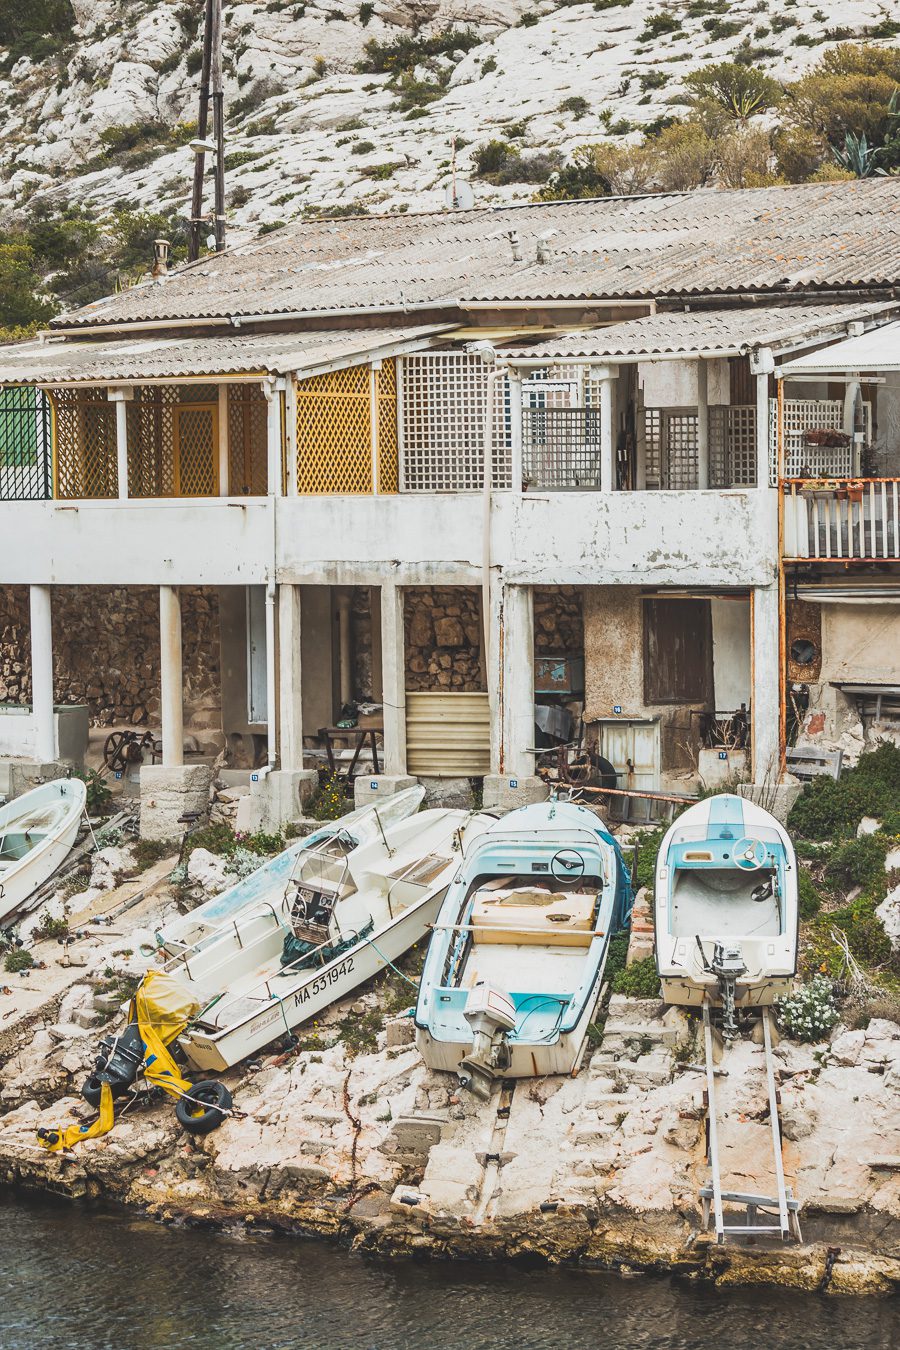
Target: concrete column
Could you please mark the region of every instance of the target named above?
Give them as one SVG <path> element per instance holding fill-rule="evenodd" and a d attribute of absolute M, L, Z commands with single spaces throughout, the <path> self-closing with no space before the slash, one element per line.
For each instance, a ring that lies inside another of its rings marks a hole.
<path fill-rule="evenodd" d="M 160 589 L 161 693 L 161 712 L 164 767 L 177 767 L 183 765 L 183 684 L 182 661 L 182 619 L 178 589 L 164 584 Z"/>
<path fill-rule="evenodd" d="M 281 584 L 278 588 L 278 642 L 280 765 L 282 769 L 303 769 L 302 686 L 301 657 L 301 588 L 295 585 Z"/>
<path fill-rule="evenodd" d="M 491 773 L 484 781 L 484 804 L 509 808 L 545 798 L 548 790 L 534 772 L 534 755 L 528 752 L 534 747 L 534 641 L 532 588 L 528 586 L 502 586 L 498 581 L 492 589 L 491 626 L 494 634 L 489 679 L 491 710 Z"/>
<path fill-rule="evenodd" d="M 615 489 L 615 383 L 618 373 L 618 366 L 603 366 L 591 369 L 591 377 L 600 382 L 600 447 L 601 491 L 610 492 Z"/>
<path fill-rule="evenodd" d="M 708 394 L 708 367 L 705 360 L 697 359 L 697 431 L 698 489 L 705 490 L 709 488 L 709 417 Z"/>
<path fill-rule="evenodd" d="M 381 588 L 381 630 L 384 721 L 384 774 L 391 776 L 406 776 L 405 655 L 404 612 L 404 590 L 393 581 L 385 581 Z"/>
<path fill-rule="evenodd" d="M 752 754 L 754 783 L 778 784 L 781 768 L 780 733 L 780 649 L 778 584 L 753 589 L 752 598 Z"/>
<path fill-rule="evenodd" d="M 382 664 L 382 639 L 380 615 L 380 587 L 369 587 L 369 604 L 371 635 L 372 669 L 372 695 L 375 702 L 381 702 L 383 687 Z"/>
<path fill-rule="evenodd" d="M 115 404 L 116 421 L 117 496 L 119 500 L 128 500 L 128 451 L 127 428 L 127 404 L 132 398 L 132 390 L 123 388 L 108 389 L 108 398 Z"/>
<path fill-rule="evenodd" d="M 769 488 L 769 467 L 770 455 L 769 432 L 769 373 L 758 373 L 756 377 L 756 434 L 757 488 L 764 489 Z"/>
<path fill-rule="evenodd" d="M 285 411 L 286 433 L 287 476 L 287 493 L 291 496 L 297 496 L 297 387 L 296 380 L 292 378 L 287 378 L 285 384 Z"/>
<path fill-rule="evenodd" d="M 271 497 L 283 495 L 282 473 L 282 428 L 281 419 L 282 395 L 287 383 L 282 377 L 277 380 L 266 379 L 261 385 L 267 400 L 267 495 Z"/>
<path fill-rule="evenodd" d="M 32 672 L 32 703 L 36 734 L 36 757 L 39 762 L 50 763 L 55 760 L 57 753 L 56 733 L 54 713 L 51 591 L 49 586 L 31 585 L 30 590 L 31 658 Z"/>

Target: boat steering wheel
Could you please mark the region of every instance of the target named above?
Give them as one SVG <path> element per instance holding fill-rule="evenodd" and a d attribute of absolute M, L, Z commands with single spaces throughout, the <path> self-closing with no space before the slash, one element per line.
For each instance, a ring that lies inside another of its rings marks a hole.
<path fill-rule="evenodd" d="M 561 849 L 554 855 L 549 864 L 550 872 L 554 879 L 559 882 L 580 880 L 584 876 L 586 869 L 585 860 L 581 853 L 574 849 Z"/>
<path fill-rule="evenodd" d="M 758 870 L 764 866 L 768 859 L 768 849 L 762 840 L 747 836 L 737 841 L 732 849 L 732 860 L 737 867 L 745 871 L 753 871 Z"/>

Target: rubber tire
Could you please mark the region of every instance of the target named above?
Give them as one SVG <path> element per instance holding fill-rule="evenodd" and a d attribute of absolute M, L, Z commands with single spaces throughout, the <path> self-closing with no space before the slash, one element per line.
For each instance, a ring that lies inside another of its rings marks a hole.
<path fill-rule="evenodd" d="M 187 1133 L 200 1136 L 207 1135 L 220 1126 L 227 1117 L 225 1113 L 232 1107 L 232 1097 L 225 1085 L 215 1080 L 202 1080 L 193 1085 L 191 1096 L 200 1100 L 207 1108 L 198 1114 L 192 1114 L 196 1109 L 195 1102 L 179 1097 L 176 1106 L 176 1118 Z"/>
<path fill-rule="evenodd" d="M 118 1079 L 111 1078 L 107 1073 L 93 1073 L 84 1083 L 81 1092 L 83 1099 L 90 1105 L 95 1108 L 99 1107 L 101 1096 L 101 1086 L 103 1082 L 109 1082 L 114 1100 L 128 1094 L 131 1084 Z"/>

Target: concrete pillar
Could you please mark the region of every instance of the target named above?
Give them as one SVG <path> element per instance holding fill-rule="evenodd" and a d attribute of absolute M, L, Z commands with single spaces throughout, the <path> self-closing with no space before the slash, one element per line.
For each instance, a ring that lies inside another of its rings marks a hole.
<path fill-rule="evenodd" d="M 382 698 L 383 687 L 382 664 L 382 640 L 380 616 L 380 589 L 376 587 L 369 587 L 369 605 L 371 638 L 372 682 L 372 697 L 375 702 L 380 702 Z"/>
<path fill-rule="evenodd" d="M 615 383 L 618 373 L 618 366 L 604 366 L 591 369 L 591 378 L 600 382 L 600 451 L 601 491 L 610 492 L 615 489 Z"/>
<path fill-rule="evenodd" d="M 698 489 L 705 490 L 709 488 L 709 417 L 708 394 L 708 367 L 706 361 L 698 358 L 697 365 L 697 431 Z"/>
<path fill-rule="evenodd" d="M 123 388 L 108 389 L 108 398 L 115 404 L 116 423 L 117 496 L 119 500 L 128 500 L 128 451 L 127 428 L 127 404 L 132 398 L 132 390 Z"/>
<path fill-rule="evenodd" d="M 753 782 L 757 784 L 768 783 L 774 786 L 779 781 L 781 769 L 780 730 L 780 671 L 779 592 L 777 584 L 765 587 L 755 587 L 752 593 L 752 763 Z"/>
<path fill-rule="evenodd" d="M 340 589 L 337 596 L 339 653 L 339 690 L 341 706 L 348 704 L 353 700 L 353 679 L 351 617 L 352 596 L 348 590 Z"/>
<path fill-rule="evenodd" d="M 404 591 L 394 581 L 385 581 L 381 588 L 381 630 L 384 730 L 384 774 L 389 775 L 406 776 L 405 655 L 404 612 Z"/>
<path fill-rule="evenodd" d="M 756 377 L 756 449 L 757 471 L 757 488 L 764 489 L 769 488 L 769 469 L 770 455 L 769 432 L 769 373 L 758 373 Z"/>
<path fill-rule="evenodd" d="M 178 589 L 164 584 L 160 589 L 161 699 L 161 712 L 164 767 L 177 767 L 183 765 L 183 684 L 182 661 L 182 619 Z"/>
<path fill-rule="evenodd" d="M 53 690 L 53 665 L 51 591 L 49 586 L 31 585 L 30 590 L 31 661 L 32 669 L 32 703 L 36 734 L 36 757 L 38 761 L 49 763 L 56 759 L 57 751 Z"/>
<path fill-rule="evenodd" d="M 283 495 L 282 471 L 282 396 L 287 383 L 282 377 L 277 380 L 266 379 L 261 384 L 267 400 L 267 495 L 271 497 Z"/>
<path fill-rule="evenodd" d="M 528 586 L 504 586 L 497 582 L 492 589 L 491 627 L 493 632 L 489 686 L 491 706 L 491 773 L 484 782 L 484 804 L 507 808 L 546 798 L 548 790 L 534 772 L 534 756 L 530 751 L 534 746 L 534 640 L 532 588 Z"/>
<path fill-rule="evenodd" d="M 299 586 L 283 584 L 278 587 L 278 633 L 279 719 L 280 765 L 282 769 L 303 769 L 302 686 L 301 657 L 301 590 Z"/>

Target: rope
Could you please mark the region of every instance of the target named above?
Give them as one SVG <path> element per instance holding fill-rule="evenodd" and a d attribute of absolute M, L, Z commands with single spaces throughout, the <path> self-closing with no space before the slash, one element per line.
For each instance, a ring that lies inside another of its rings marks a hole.
<path fill-rule="evenodd" d="M 416 989 L 419 987 L 419 982 L 409 977 L 383 954 L 373 940 L 369 937 L 364 937 L 361 939 L 371 945 L 383 962 L 389 968 L 402 979 Z"/>

